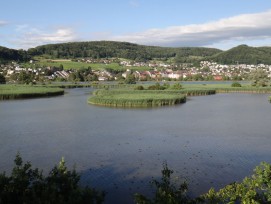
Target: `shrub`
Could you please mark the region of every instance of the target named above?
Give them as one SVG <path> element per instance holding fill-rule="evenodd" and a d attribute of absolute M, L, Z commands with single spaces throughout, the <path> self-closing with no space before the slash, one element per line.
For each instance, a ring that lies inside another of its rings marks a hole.
<path fill-rule="evenodd" d="M 133 89 L 136 90 L 144 90 L 144 87 L 141 85 L 137 86 Z"/>
<path fill-rule="evenodd" d="M 43 204 L 47 203 L 70 204 L 75 204 L 94 203 L 98 204 L 103 202 L 105 194 L 104 192 L 99 192 L 94 189 L 87 187 L 82 188 L 78 184 L 80 177 L 78 173 L 74 170 L 70 172 L 66 167 L 64 159 L 61 160 L 58 166 L 56 166 L 52 169 L 47 177 L 44 177 L 39 169 L 33 169 L 31 164 L 28 162 L 23 164 L 23 161 L 19 154 L 17 154 L 15 160 L 15 166 L 12 171 L 11 176 L 7 176 L 4 172 L 0 174 L 0 203 L 11 203 L 22 204 L 26 203 L 31 204 L 38 203 Z"/>
<path fill-rule="evenodd" d="M 233 82 L 231 85 L 231 87 L 242 87 L 242 85 L 238 82 Z"/>
<path fill-rule="evenodd" d="M 173 84 L 170 88 L 175 90 L 179 90 L 182 89 L 182 85 L 180 83 L 177 83 Z"/>

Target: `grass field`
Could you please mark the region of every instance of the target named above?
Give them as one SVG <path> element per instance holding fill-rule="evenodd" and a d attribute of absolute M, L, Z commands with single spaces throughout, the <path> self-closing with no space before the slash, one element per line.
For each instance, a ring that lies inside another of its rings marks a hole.
<path fill-rule="evenodd" d="M 60 88 L 52 88 L 40 86 L 20 85 L 0 85 L 0 100 L 22 99 L 26 98 L 45 97 L 51 96 L 62 95 L 64 94 L 64 90 Z"/>
<path fill-rule="evenodd" d="M 105 63 L 95 63 L 77 62 L 65 59 L 52 60 L 44 59 L 40 59 L 34 64 L 42 67 L 47 66 L 53 66 L 58 67 L 63 64 L 63 68 L 66 70 L 71 69 L 78 69 L 91 67 L 94 70 L 103 70 L 107 68 L 109 68 L 115 70 L 120 70 L 125 71 L 126 69 L 135 70 L 149 70 L 150 68 L 145 66 L 143 67 L 128 67 L 122 66 L 117 63 L 103 64 Z M 35 65 L 28 63 L 23 63 L 25 64 L 21 64 L 25 67 L 32 67 Z"/>

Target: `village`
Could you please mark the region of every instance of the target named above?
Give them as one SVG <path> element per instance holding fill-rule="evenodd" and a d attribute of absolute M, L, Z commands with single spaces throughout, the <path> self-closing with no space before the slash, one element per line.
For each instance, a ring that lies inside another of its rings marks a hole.
<path fill-rule="evenodd" d="M 16 82 L 17 78 L 13 76 L 17 76 L 22 72 L 33 75 L 35 80 L 40 82 L 41 78 L 44 81 L 107 81 L 126 79 L 128 75 L 132 75 L 139 81 L 149 81 L 153 80 L 158 81 L 182 80 L 185 81 L 222 80 L 246 80 L 250 72 L 256 69 L 261 69 L 265 70 L 269 78 L 271 78 L 271 65 L 260 64 L 254 65 L 241 64 L 227 65 L 219 64 L 215 62 L 205 61 L 201 61 L 198 66 L 194 66 L 188 63 L 184 64 L 179 64 L 159 62 L 138 62 L 126 60 L 119 60 L 117 61 L 122 70 L 116 70 L 104 68 L 98 69 L 91 69 L 91 64 L 96 64 L 107 65 L 111 63 L 116 63 L 116 59 L 78 59 L 77 62 L 83 62 L 90 65 L 84 71 L 80 70 L 82 77 L 78 77 L 79 69 L 63 69 L 63 66 L 61 67 L 50 66 L 34 68 L 24 67 L 17 63 L 13 62 L 7 65 L 0 65 L 0 73 L 10 82 Z M 135 69 L 140 67 L 142 69 Z M 33 61 L 29 62 L 33 64 Z"/>

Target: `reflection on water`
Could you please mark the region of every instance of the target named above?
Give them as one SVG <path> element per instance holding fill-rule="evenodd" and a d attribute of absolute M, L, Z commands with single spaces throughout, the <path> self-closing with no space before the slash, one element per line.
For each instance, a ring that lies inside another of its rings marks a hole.
<path fill-rule="evenodd" d="M 106 203 L 131 203 L 133 193 L 138 192 L 150 195 L 150 180 L 160 177 L 163 162 L 167 162 L 169 167 L 175 171 L 174 179 L 183 181 L 183 177 L 188 181 L 191 192 L 194 196 L 205 192 L 212 186 L 219 188 L 233 181 L 240 180 L 245 176 L 251 174 L 254 167 L 262 161 L 271 162 L 271 150 L 270 129 L 271 109 L 266 94 L 219 94 L 211 96 L 190 97 L 185 104 L 176 106 L 150 109 L 113 109 L 88 105 L 87 98 L 92 90 L 88 88 L 82 89 L 70 89 L 66 95 L 54 98 L 11 101 L 0 102 L 0 152 L 1 156 L 0 171 L 8 171 L 12 168 L 15 155 L 19 151 L 24 159 L 32 162 L 35 167 L 43 168 L 47 173 L 64 155 L 69 167 L 76 165 L 76 169 L 82 173 L 82 184 L 90 185 L 107 191 Z"/>

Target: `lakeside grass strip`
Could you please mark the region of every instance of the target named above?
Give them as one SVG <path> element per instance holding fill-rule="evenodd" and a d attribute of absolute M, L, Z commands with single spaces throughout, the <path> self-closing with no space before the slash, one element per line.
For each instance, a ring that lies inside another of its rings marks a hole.
<path fill-rule="evenodd" d="M 53 88 L 37 86 L 21 85 L 0 85 L 0 100 L 5 100 L 24 99 L 30 98 L 45 97 L 62 95 L 64 94 L 64 90 L 60 88 Z"/>
<path fill-rule="evenodd" d="M 130 92 L 117 90 L 112 91 L 108 90 L 109 91 L 103 90 L 97 90 L 93 95 L 93 96 L 88 99 L 88 103 L 96 105 L 98 105 L 116 107 L 149 107 L 160 106 L 173 105 L 183 103 L 187 102 L 186 101 L 186 97 L 185 95 L 170 93 L 160 93 L 156 91 L 149 92 L 131 91 Z"/>
<path fill-rule="evenodd" d="M 236 87 L 234 88 L 216 88 L 216 92 L 219 93 L 261 93 L 265 94 L 267 93 L 271 93 L 271 88 L 269 87 L 254 87 L 256 88 L 252 87 Z"/>

